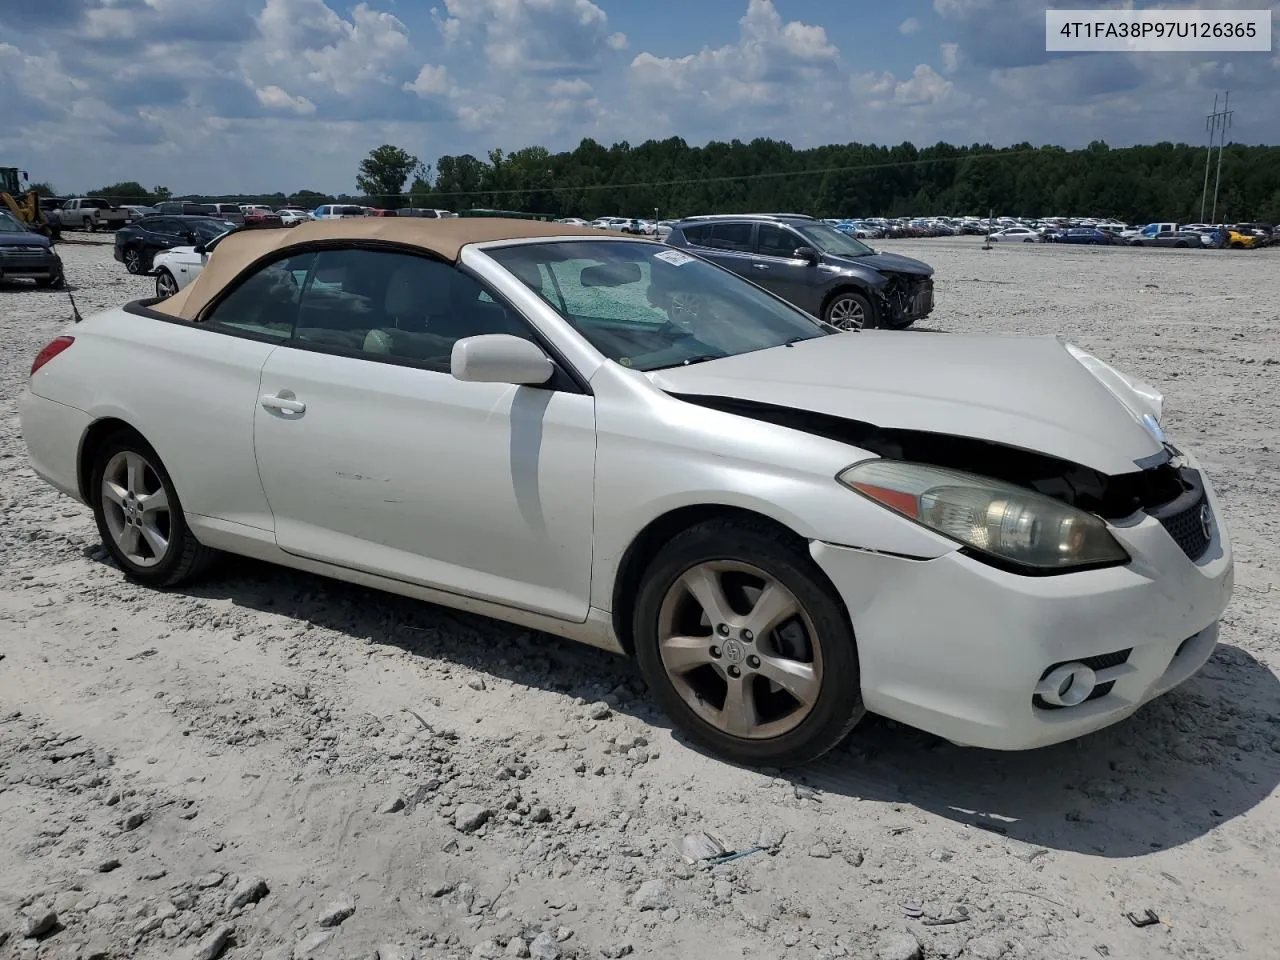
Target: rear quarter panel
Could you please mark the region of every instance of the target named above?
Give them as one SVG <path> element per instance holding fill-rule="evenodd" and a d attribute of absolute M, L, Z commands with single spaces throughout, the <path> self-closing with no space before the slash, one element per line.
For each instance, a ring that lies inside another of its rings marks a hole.
<path fill-rule="evenodd" d="M 41 369 L 29 384 L 33 394 L 85 411 L 94 422 L 107 418 L 118 419 L 137 430 L 156 451 L 172 477 L 187 514 L 219 518 L 267 530 L 272 528 L 271 516 L 257 472 L 252 432 L 261 368 L 275 345 L 221 334 L 180 322 L 170 322 L 117 310 L 91 317 L 66 331 L 77 342 Z M 83 436 L 67 442 L 83 443 Z"/>

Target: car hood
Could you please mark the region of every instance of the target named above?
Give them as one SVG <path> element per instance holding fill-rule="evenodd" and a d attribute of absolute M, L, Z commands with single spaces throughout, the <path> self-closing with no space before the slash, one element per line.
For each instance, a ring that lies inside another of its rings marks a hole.
<path fill-rule="evenodd" d="M 37 233 L 23 231 L 11 233 L 7 232 L 0 232 L 0 246 L 37 246 L 47 249 L 51 246 L 47 238 Z"/>
<path fill-rule="evenodd" d="M 857 257 L 827 257 L 833 265 L 842 265 L 870 267 L 883 273 L 895 273 L 915 275 L 926 277 L 932 276 L 934 272 L 933 268 L 922 261 L 898 254 L 880 252 Z"/>
<path fill-rule="evenodd" d="M 978 439 L 1043 453 L 1112 475 L 1131 472 L 1145 465 L 1142 461 L 1166 454 L 1162 442 L 1144 425 L 1141 399 L 1115 380 L 1108 387 L 1054 337 L 976 336 L 885 331 L 865 331 L 836 334 L 779 347 L 647 374 L 656 385 L 669 393 L 730 398 L 842 417 L 884 428 L 906 429 Z"/>

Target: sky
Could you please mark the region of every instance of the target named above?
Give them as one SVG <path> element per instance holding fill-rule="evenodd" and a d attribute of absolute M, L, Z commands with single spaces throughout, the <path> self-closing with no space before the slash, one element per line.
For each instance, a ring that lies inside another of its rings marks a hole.
<path fill-rule="evenodd" d="M 588 136 L 605 145 L 681 136 L 690 144 L 770 136 L 804 147 L 833 142 L 1045 144 L 1206 142 L 1205 119 L 1216 92 L 1231 89 L 1234 142 L 1280 144 L 1280 53 L 1046 54 L 1042 0 L 362 0 L 0 0 L 0 165 L 19 166 L 66 194 L 129 179 L 186 193 L 354 192 L 358 161 L 380 143 L 394 143 L 432 165 L 438 156 L 540 145 L 562 151 Z M 1196 7 L 1280 9 L 1280 0 L 1202 0 Z M 1077 8 L 1101 4 L 1075 0 L 1053 5 Z"/>

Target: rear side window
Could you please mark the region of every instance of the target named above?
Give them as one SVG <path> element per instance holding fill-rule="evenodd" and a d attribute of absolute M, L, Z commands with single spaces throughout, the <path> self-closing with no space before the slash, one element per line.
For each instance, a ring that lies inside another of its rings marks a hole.
<path fill-rule="evenodd" d="M 317 254 L 303 253 L 271 263 L 247 278 L 218 303 L 204 321 L 210 327 L 246 334 L 259 339 L 286 341 L 292 336 L 302 290 Z"/>
<path fill-rule="evenodd" d="M 750 252 L 752 244 L 752 224 L 748 222 L 730 222 L 701 225 L 685 229 L 685 233 L 690 242 L 697 245 L 715 249 L 745 252 Z"/>

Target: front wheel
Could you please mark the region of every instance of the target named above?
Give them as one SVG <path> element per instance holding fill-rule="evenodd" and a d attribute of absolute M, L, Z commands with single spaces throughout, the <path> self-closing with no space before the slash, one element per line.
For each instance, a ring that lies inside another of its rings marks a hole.
<path fill-rule="evenodd" d="M 854 636 L 842 603 L 801 544 L 768 525 L 715 519 L 678 534 L 653 559 L 641 583 L 633 624 L 637 659 L 643 676 L 660 705 L 690 740 L 731 761 L 764 766 L 788 766 L 810 762 L 839 744 L 864 714 Z"/>
<path fill-rule="evenodd" d="M 144 272 L 142 254 L 136 247 L 126 247 L 123 253 L 125 267 L 128 273 L 136 275 Z"/>
<path fill-rule="evenodd" d="M 198 542 L 187 526 L 176 488 L 155 451 L 137 436 L 125 431 L 106 441 L 95 456 L 89 491 L 96 521 L 103 544 L 129 579 L 153 587 L 171 587 L 199 574 L 217 554 Z"/>
<path fill-rule="evenodd" d="M 877 326 L 874 311 L 870 302 L 864 295 L 853 291 L 841 291 L 832 296 L 823 312 L 823 320 L 841 330 L 871 329 Z"/>
<path fill-rule="evenodd" d="M 178 292 L 178 286 L 176 280 L 167 268 L 161 267 L 157 275 L 155 287 L 157 297 L 166 299 L 174 295 Z"/>

